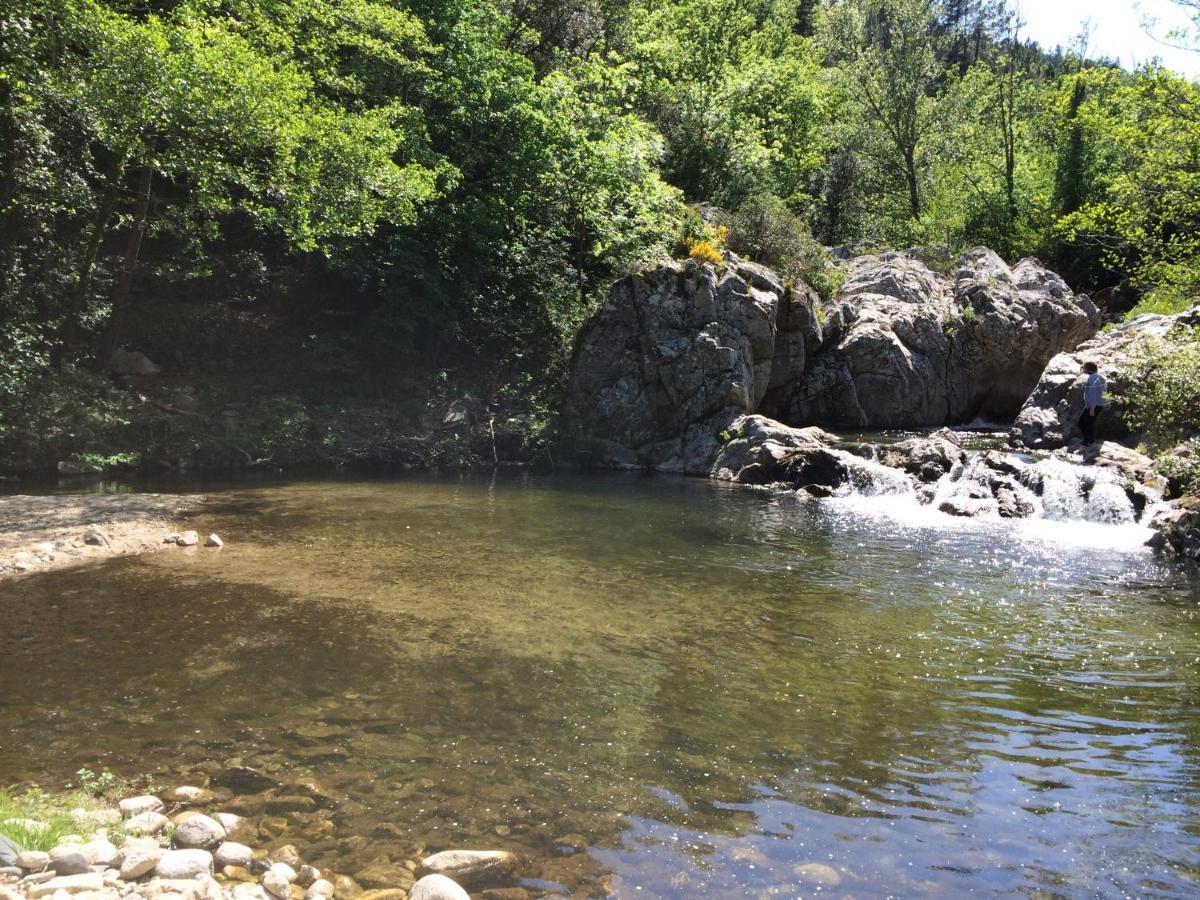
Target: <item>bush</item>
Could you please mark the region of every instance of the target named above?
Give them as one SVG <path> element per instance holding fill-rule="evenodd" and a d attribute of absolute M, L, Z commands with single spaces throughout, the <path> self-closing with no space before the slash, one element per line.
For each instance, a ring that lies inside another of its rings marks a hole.
<path fill-rule="evenodd" d="M 688 254 L 690 258 L 702 263 L 709 263 L 715 265 L 720 265 L 723 261 L 723 257 L 721 251 L 708 240 L 698 240 L 689 245 Z"/>
<path fill-rule="evenodd" d="M 1151 338 L 1140 341 L 1133 349 L 1124 380 L 1126 385 L 1121 401 L 1125 417 L 1131 428 L 1143 432 L 1147 443 L 1152 449 L 1161 450 L 1172 446 L 1194 435 L 1200 418 L 1200 329 L 1178 328 L 1163 338 Z"/>
<path fill-rule="evenodd" d="M 751 260 L 775 268 L 786 280 L 802 281 L 811 286 L 823 300 L 829 300 L 841 285 L 842 273 L 833 264 L 829 253 L 814 237 L 802 221 L 779 199 L 770 195 L 754 197 L 742 204 L 732 215 L 729 222 L 729 247 L 735 252 Z"/>
<path fill-rule="evenodd" d="M 1193 438 L 1160 457 L 1156 464 L 1157 471 L 1168 481 L 1170 496 L 1177 497 L 1187 494 L 1200 494 L 1200 439 Z"/>

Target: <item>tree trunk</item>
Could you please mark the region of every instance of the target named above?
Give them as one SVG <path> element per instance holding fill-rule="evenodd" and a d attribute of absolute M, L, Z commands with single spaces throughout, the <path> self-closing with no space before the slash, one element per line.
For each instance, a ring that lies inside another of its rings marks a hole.
<path fill-rule="evenodd" d="M 109 182 L 98 208 L 79 269 L 71 302 L 64 319 L 59 346 L 55 348 L 55 365 L 60 368 L 78 339 L 79 322 L 90 291 L 96 258 L 110 219 L 115 211 L 118 197 L 115 180 Z"/>
<path fill-rule="evenodd" d="M 915 154 L 911 149 L 905 151 L 905 172 L 908 185 L 911 212 L 914 220 L 921 220 L 921 209 L 918 186 L 917 174 L 915 168 Z"/>
<path fill-rule="evenodd" d="M 111 311 L 103 333 L 94 365 L 97 371 L 105 371 L 109 368 L 120 341 L 125 317 L 129 305 L 132 281 L 144 235 L 150 201 L 153 170 L 147 163 L 143 168 L 140 176 L 133 224 L 131 228 L 122 265 L 114 291 Z"/>

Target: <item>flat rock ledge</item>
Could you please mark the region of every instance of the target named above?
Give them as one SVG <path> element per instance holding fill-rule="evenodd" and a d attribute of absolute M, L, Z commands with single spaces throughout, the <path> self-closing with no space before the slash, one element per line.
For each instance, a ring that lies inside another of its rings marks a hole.
<path fill-rule="evenodd" d="M 198 495 L 179 495 L 134 493 L 101 495 L 22 495 L 0 496 L 0 578 L 69 567 L 109 557 L 150 552 L 169 546 L 193 546 L 204 543 L 211 547 L 221 546 L 215 534 L 206 542 L 194 531 L 180 532 L 174 522 L 199 510 L 206 499 Z"/>
<path fill-rule="evenodd" d="M 49 851 L 25 849 L 11 839 L 0 837 L 0 900 L 335 900 L 469 900 L 468 887 L 484 898 L 530 896 L 526 890 L 514 886 L 521 876 L 518 856 L 508 850 L 447 848 L 423 857 L 424 847 L 417 847 L 410 860 L 383 853 L 351 875 L 322 870 L 305 862 L 295 844 L 281 843 L 283 822 L 278 816 L 244 816 L 221 808 L 241 808 L 245 796 L 225 785 L 230 781 L 240 789 L 263 788 L 254 771 L 243 767 L 207 787 L 181 786 L 160 796 L 144 795 L 122 799 L 115 808 L 79 809 L 71 813 L 80 833 L 64 837 Z M 277 793 L 286 786 L 271 783 L 271 809 L 311 804 L 329 809 L 338 805 L 335 796 L 313 781 L 285 787 L 301 791 L 293 796 Z M 49 827 L 45 823 L 22 819 L 20 825 L 32 834 Z M 349 842 L 367 852 L 370 842 L 351 838 Z"/>

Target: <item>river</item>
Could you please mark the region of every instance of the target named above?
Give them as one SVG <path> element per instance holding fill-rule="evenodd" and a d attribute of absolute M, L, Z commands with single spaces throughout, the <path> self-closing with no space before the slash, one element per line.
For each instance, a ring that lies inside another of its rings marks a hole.
<path fill-rule="evenodd" d="M 201 485 L 212 501 L 195 522 L 227 540 L 224 550 L 175 551 L 13 581 L 0 586 L 0 781 L 61 786 L 79 767 L 155 775 L 160 785 L 190 784 L 242 764 L 284 781 L 312 776 L 335 798 L 330 809 L 291 812 L 284 835 L 310 860 L 348 874 L 372 861 L 455 847 L 516 849 L 522 858 L 509 886 L 588 897 L 1025 895 L 1062 897 L 1195 895 L 1200 889 L 1200 583 L 1142 549 L 1136 527 L 1067 521 L 973 522 L 915 510 L 906 498 L 860 496 L 819 500 L 665 477 L 500 474 L 382 479 L 351 477 Z M 238 798 L 253 813 L 261 799 Z"/>

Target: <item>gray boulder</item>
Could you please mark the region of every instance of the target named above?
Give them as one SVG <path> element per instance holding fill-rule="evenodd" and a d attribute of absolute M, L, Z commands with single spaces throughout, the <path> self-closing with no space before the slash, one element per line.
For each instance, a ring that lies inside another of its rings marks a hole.
<path fill-rule="evenodd" d="M 1119 400 L 1125 389 L 1125 373 L 1133 348 L 1141 338 L 1160 338 L 1177 325 L 1200 326 L 1200 304 L 1186 312 L 1170 316 L 1149 314 L 1136 317 L 1068 351 L 1057 354 L 1049 362 L 1016 416 L 1010 435 L 1011 441 L 1033 448 L 1052 449 L 1065 446 L 1079 434 L 1076 423 L 1083 404 L 1083 391 L 1086 377 L 1082 371 L 1083 363 L 1090 360 L 1096 362 L 1107 384 L 1107 408 L 1097 422 L 1096 433 L 1099 438 L 1119 439 L 1129 437 L 1130 429 L 1122 415 Z"/>
<path fill-rule="evenodd" d="M 621 279 L 612 288 L 603 307 L 588 321 L 577 340 L 567 401 L 568 415 L 592 441 L 591 450 L 599 464 L 622 468 L 653 468 L 662 471 L 707 474 L 721 447 L 716 435 L 744 414 L 755 411 L 771 383 L 782 284 L 771 270 L 730 257 L 730 265 L 720 270 L 691 261 L 669 264 Z"/>
<path fill-rule="evenodd" d="M 857 258 L 847 265 L 845 281 L 826 312 L 824 340 L 802 373 L 775 371 L 774 379 L 783 386 L 767 395 L 761 411 L 785 422 L 843 424 L 866 428 L 936 425 L 985 419 L 1012 419 L 1051 356 L 1092 336 L 1100 325 L 1100 315 L 1088 297 L 1074 295 L 1060 278 L 1029 258 L 1010 268 L 994 252 L 979 247 L 963 255 L 954 281 L 933 272 L 911 253 L 892 253 Z"/>
<path fill-rule="evenodd" d="M 818 428 L 795 429 L 758 415 L 740 417 L 719 436 L 724 442 L 710 471 L 711 475 L 717 479 L 747 484 L 765 484 L 782 481 L 788 476 L 791 462 L 799 452 L 823 449 L 836 437 Z"/>
<path fill-rule="evenodd" d="M 926 484 L 937 482 L 955 466 L 967 458 L 957 435 L 949 429 L 942 429 L 928 437 L 908 439 L 899 443 L 881 448 L 880 461 L 885 465 L 904 470 Z"/>

